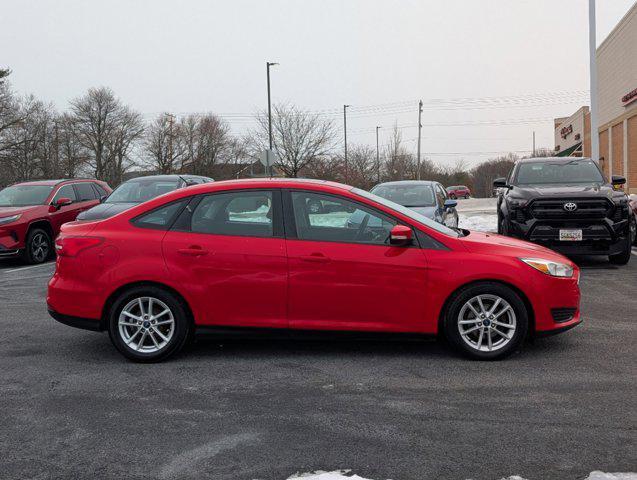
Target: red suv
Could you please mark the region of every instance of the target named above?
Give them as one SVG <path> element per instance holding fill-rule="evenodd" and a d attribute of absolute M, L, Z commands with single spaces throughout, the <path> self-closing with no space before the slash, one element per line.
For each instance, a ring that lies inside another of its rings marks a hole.
<path fill-rule="evenodd" d="M 95 180 L 49 180 L 19 183 L 0 190 L 0 257 L 16 256 L 21 254 L 28 263 L 37 264 L 46 261 L 53 253 L 53 240 L 57 235 L 62 224 L 75 220 L 79 212 L 90 208 L 99 203 L 100 199 L 110 194 L 111 190 L 106 183 Z"/>
<path fill-rule="evenodd" d="M 179 351 L 193 333 L 281 330 L 294 331 L 363 331 L 442 335 L 470 357 L 485 359 L 504 357 L 517 349 L 528 333 L 543 334 L 562 332 L 580 323 L 579 268 L 568 259 L 542 246 L 501 236 L 450 228 L 407 208 L 370 193 L 341 184 L 313 180 L 265 179 L 209 183 L 171 192 L 103 221 L 65 224 L 55 244 L 58 255 L 55 272 L 49 283 L 47 302 L 51 315 L 64 324 L 97 331 L 107 330 L 114 345 L 124 356 L 137 361 L 157 361 Z M 328 208 L 314 209 L 316 202 Z"/>
<path fill-rule="evenodd" d="M 461 198 L 468 199 L 471 195 L 470 189 L 467 186 L 461 185 L 457 186 L 450 186 L 446 188 L 448 194 L 451 199 L 457 199 Z"/>

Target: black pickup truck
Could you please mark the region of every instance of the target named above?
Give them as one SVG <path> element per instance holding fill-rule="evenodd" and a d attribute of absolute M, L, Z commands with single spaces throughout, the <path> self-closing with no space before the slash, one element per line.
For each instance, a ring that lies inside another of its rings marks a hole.
<path fill-rule="evenodd" d="M 596 162 L 588 158 L 550 157 L 524 159 L 517 162 L 507 178 L 495 179 L 494 186 L 498 192 L 497 210 L 498 214 L 498 233 L 534 242 L 568 255 L 607 255 L 613 264 L 627 264 L 631 257 L 631 246 L 636 234 L 635 217 L 630 214 L 629 199 L 625 193 L 614 188 L 627 182 L 624 177 L 613 175 L 611 182 L 607 181 Z"/>

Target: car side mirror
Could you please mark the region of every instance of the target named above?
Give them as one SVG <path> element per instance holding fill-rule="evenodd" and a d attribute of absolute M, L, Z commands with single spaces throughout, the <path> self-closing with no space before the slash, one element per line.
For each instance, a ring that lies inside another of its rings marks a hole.
<path fill-rule="evenodd" d="M 624 176 L 618 175 L 612 175 L 612 185 L 617 186 L 623 185 L 626 183 L 626 179 Z"/>
<path fill-rule="evenodd" d="M 445 209 L 451 209 L 456 207 L 458 203 L 456 200 L 450 199 L 448 199 L 444 201 L 444 205 Z"/>
<path fill-rule="evenodd" d="M 413 232 L 411 228 L 407 226 L 403 225 L 397 225 L 392 228 L 390 235 L 390 245 L 395 246 L 407 246 L 412 244 L 413 240 Z"/>
<path fill-rule="evenodd" d="M 498 178 L 493 181 L 493 184 L 494 188 L 508 188 L 508 185 L 506 179 L 506 178 L 501 177 L 503 178 Z"/>
<path fill-rule="evenodd" d="M 64 206 L 69 205 L 73 202 L 72 201 L 71 199 L 66 197 L 62 197 L 58 199 L 51 205 L 57 210 Z"/>

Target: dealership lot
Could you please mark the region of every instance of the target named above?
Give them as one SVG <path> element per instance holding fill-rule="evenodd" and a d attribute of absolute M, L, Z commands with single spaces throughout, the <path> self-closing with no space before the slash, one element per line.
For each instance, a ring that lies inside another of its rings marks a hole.
<path fill-rule="evenodd" d="M 26 268 L 16 261 L 0 262 L 0 327 L 2 331 L 0 385 L 0 470 L 4 478 L 43 478 L 95 476 L 101 478 L 156 478 L 283 479 L 297 472 L 346 468 L 368 479 L 495 479 L 516 474 L 528 479 L 583 478 L 592 471 L 634 471 L 637 463 L 636 351 L 637 255 L 627 267 L 614 267 L 601 260 L 584 259 L 582 280 L 584 324 L 565 334 L 535 341 L 510 359 L 500 362 L 472 362 L 460 358 L 439 343 L 200 340 L 172 361 L 154 365 L 129 364 L 112 347 L 106 335 L 68 328 L 47 317 L 45 302 L 46 285 L 54 264 Z"/>

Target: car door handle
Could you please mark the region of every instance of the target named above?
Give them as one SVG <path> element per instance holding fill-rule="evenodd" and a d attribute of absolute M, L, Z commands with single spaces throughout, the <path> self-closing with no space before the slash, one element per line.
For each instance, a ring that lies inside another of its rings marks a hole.
<path fill-rule="evenodd" d="M 319 263 L 327 263 L 331 261 L 331 259 L 322 254 L 318 253 L 314 253 L 316 254 L 306 255 L 302 255 L 299 257 L 301 261 Z"/>
<path fill-rule="evenodd" d="M 194 246 L 191 247 L 178 249 L 178 253 L 182 255 L 189 256 L 203 256 L 208 254 L 209 252 L 200 247 Z"/>

